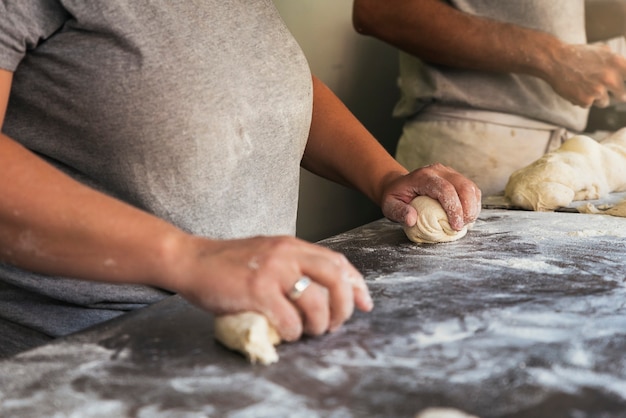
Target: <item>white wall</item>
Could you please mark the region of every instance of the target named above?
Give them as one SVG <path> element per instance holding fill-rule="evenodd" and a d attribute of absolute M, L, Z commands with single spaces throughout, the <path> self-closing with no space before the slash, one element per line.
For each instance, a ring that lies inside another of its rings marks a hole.
<path fill-rule="evenodd" d="M 351 23 L 352 0 L 273 0 L 306 55 L 313 73 L 327 84 L 388 150 L 393 154 L 401 129 L 401 121 L 392 119 L 391 113 L 398 96 L 396 84 L 397 70 L 397 54 L 394 49 L 377 40 L 359 35 L 354 30 Z M 329 182 L 303 170 L 302 175 L 297 231 L 299 237 L 314 241 L 342 232 L 381 217 L 381 211 L 361 194 Z"/>

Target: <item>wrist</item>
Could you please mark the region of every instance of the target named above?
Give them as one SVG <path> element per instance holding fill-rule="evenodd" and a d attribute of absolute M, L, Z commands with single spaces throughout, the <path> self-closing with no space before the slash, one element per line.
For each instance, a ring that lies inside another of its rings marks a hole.
<path fill-rule="evenodd" d="M 373 201 L 380 207 L 382 208 L 383 203 L 386 193 L 390 185 L 398 179 L 408 174 L 408 171 L 404 169 L 399 169 L 390 171 L 381 177 L 381 180 L 377 183 L 377 187 L 374 193 Z"/>
<path fill-rule="evenodd" d="M 190 270 L 186 267 L 189 263 L 189 257 L 197 251 L 194 248 L 198 247 L 195 243 L 199 238 L 181 231 L 177 230 L 166 234 L 156 241 L 156 245 L 154 249 L 155 259 L 154 269 L 149 279 L 150 283 L 145 283 L 176 293 L 181 293 L 186 286 L 184 281 L 187 277 L 186 272 Z"/>
<path fill-rule="evenodd" d="M 528 74 L 539 78 L 551 84 L 554 77 L 558 77 L 560 73 L 561 64 L 568 45 L 562 42 L 556 38 L 548 34 L 543 34 L 536 38 L 534 46 L 531 50 L 532 52 L 525 55 L 523 59 L 525 67 L 521 70 Z"/>

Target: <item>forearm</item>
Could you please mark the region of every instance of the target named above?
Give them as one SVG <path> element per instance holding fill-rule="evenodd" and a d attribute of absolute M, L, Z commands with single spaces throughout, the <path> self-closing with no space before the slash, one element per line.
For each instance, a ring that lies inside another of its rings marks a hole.
<path fill-rule="evenodd" d="M 13 75 L 12 73 L 7 71 L 0 68 L 0 132 L 2 132 L 3 123 L 8 103 L 8 99 L 11 87 Z"/>
<path fill-rule="evenodd" d="M 526 74 L 541 77 L 550 70 L 550 58 L 563 44 L 552 35 L 514 25 L 464 13 L 438 0 L 390 0 L 392 3 L 375 0 L 355 0 L 353 19 L 356 30 L 363 34 L 374 36 L 406 52 L 432 63 L 464 69 Z"/>
<path fill-rule="evenodd" d="M 122 202 L 80 184 L 42 160 L 6 136 L 0 134 L 0 165 L 2 172 L 0 179 L 0 248 L 0 260 L 25 269 L 45 274 L 67 276 L 90 280 L 136 283 L 170 287 L 165 278 L 173 263 L 172 259 L 185 234 L 163 221 Z"/>
<path fill-rule="evenodd" d="M 303 167 L 316 174 L 333 181 L 359 190 L 376 203 L 380 205 L 384 185 L 396 177 L 407 173 L 406 169 L 396 162 L 380 144 L 325 85 L 314 77 L 314 100 L 312 121 L 310 135 L 302 162 Z"/>

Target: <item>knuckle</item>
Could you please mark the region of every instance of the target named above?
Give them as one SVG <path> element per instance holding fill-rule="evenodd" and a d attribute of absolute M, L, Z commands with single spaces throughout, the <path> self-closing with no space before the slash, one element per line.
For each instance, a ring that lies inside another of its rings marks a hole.
<path fill-rule="evenodd" d="M 606 89 L 606 80 L 602 80 L 604 81 L 601 83 L 595 84 L 591 90 L 590 91 L 590 98 L 595 98 L 600 97 L 605 93 Z"/>
<path fill-rule="evenodd" d="M 256 274 L 252 275 L 248 281 L 248 288 L 250 293 L 255 299 L 260 300 L 264 300 L 270 292 L 271 286 L 268 285 L 268 280 L 264 280 L 264 275 Z"/>
<path fill-rule="evenodd" d="M 281 253 L 292 247 L 294 244 L 294 238 L 289 236 L 277 236 L 272 238 L 270 244 L 270 251 L 273 253 Z"/>
<path fill-rule="evenodd" d="M 340 281 L 334 279 L 343 277 L 349 265 L 349 263 L 343 254 L 331 251 L 323 255 L 325 256 L 317 263 L 320 275 L 331 278 L 329 287 L 335 286 L 335 282 Z"/>
<path fill-rule="evenodd" d="M 339 297 L 343 297 L 349 292 L 351 288 L 351 284 L 349 280 L 349 272 L 345 269 L 335 265 L 330 267 L 333 270 L 328 272 L 332 274 L 333 280 L 331 280 L 327 286 L 329 290 L 333 295 L 337 295 Z"/>
<path fill-rule="evenodd" d="M 263 258 L 263 267 L 271 269 L 275 269 L 284 264 L 285 256 L 290 253 L 294 242 L 290 237 L 276 237 L 269 243 Z"/>
<path fill-rule="evenodd" d="M 426 167 L 433 171 L 438 173 L 447 171 L 447 167 L 443 165 L 443 164 L 439 162 L 436 162 Z"/>
<path fill-rule="evenodd" d="M 443 196 L 453 196 L 457 195 L 457 191 L 455 186 L 449 181 L 443 181 L 440 186 L 442 193 Z M 448 199 L 443 199 L 446 200 Z"/>
<path fill-rule="evenodd" d="M 586 95 L 578 97 L 574 102 L 577 105 L 583 107 L 589 107 L 594 103 L 595 99 L 595 95 L 589 94 L 591 95 Z"/>
<path fill-rule="evenodd" d="M 330 255 L 331 264 L 342 270 L 349 265 L 349 261 L 347 259 L 343 254 L 336 252 L 332 252 Z"/>

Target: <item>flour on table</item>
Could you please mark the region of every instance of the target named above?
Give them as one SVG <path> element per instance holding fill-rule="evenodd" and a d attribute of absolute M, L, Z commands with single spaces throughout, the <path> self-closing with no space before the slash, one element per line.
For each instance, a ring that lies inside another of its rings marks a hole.
<path fill-rule="evenodd" d="M 278 361 L 278 356 L 275 347 L 281 340 L 279 335 L 275 328 L 270 324 L 265 316 L 255 312 L 243 312 L 241 313 L 225 315 L 216 317 L 214 322 L 215 338 L 226 347 L 244 354 L 251 363 L 259 363 L 267 365 Z"/>
<path fill-rule="evenodd" d="M 448 408 L 432 407 L 433 408 L 428 408 L 420 412 L 415 418 L 479 418 L 473 415 L 469 415 L 466 413 L 457 409 L 452 408 Z"/>
<path fill-rule="evenodd" d="M 612 192 L 626 191 L 626 127 L 607 137 L 600 142 L 583 135 L 572 137 L 556 150 L 546 154 L 530 165 L 514 172 L 510 177 L 505 189 L 505 195 L 515 205 L 527 209 L 538 211 L 551 211 L 559 207 L 565 207 L 575 200 L 589 200 L 601 198 Z"/>
<path fill-rule="evenodd" d="M 450 226 L 446 212 L 444 210 L 437 200 L 431 198 L 426 196 L 419 196 L 411 201 L 411 205 L 416 209 L 418 216 L 416 224 L 411 227 L 405 227 L 404 231 L 410 240 L 417 243 L 435 243 L 455 241 L 466 235 L 469 225 L 464 226 L 462 230 L 456 231 Z"/>

